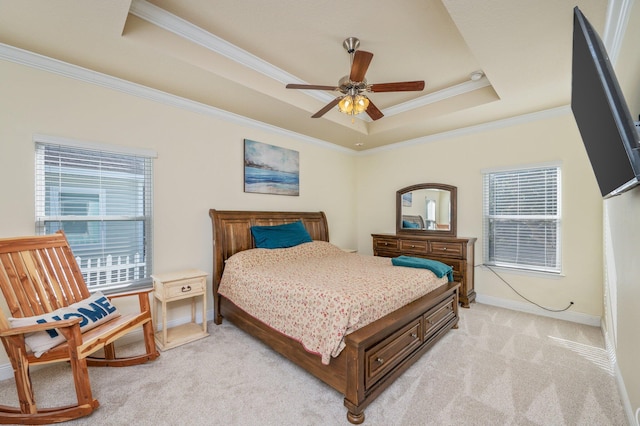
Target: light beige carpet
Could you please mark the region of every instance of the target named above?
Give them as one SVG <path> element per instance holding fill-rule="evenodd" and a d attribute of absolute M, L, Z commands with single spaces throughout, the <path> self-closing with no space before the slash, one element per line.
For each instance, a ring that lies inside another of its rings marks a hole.
<path fill-rule="evenodd" d="M 365 425 L 624 425 L 626 420 L 606 353 L 600 329 L 473 303 L 471 309 L 461 309 L 460 328 L 451 332 L 366 409 Z M 222 326 L 210 325 L 208 338 L 164 352 L 158 360 L 141 366 L 122 368 L 90 368 L 94 395 L 102 405 L 90 416 L 70 423 L 77 425 L 348 425 L 341 395 L 231 325 L 225 322 Z M 33 372 L 36 396 L 43 406 L 64 401 L 73 402 L 67 366 L 56 366 Z M 0 404 L 16 403 L 13 380 L 0 381 Z"/>

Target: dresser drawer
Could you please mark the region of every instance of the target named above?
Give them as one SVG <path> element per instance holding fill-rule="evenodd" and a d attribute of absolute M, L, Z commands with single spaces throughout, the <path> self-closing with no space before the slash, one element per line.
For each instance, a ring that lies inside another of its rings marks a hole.
<path fill-rule="evenodd" d="M 456 316 L 453 300 L 447 300 L 424 315 L 424 333 L 423 337 L 425 341 L 427 340 L 439 330 L 450 320 Z"/>
<path fill-rule="evenodd" d="M 387 239 L 377 238 L 375 239 L 374 240 L 374 249 L 398 249 L 399 241 L 396 239 Z"/>
<path fill-rule="evenodd" d="M 428 243 L 427 241 L 411 240 L 400 240 L 400 248 L 402 251 L 422 253 L 423 254 L 427 253 L 428 249 L 427 247 Z"/>
<path fill-rule="evenodd" d="M 421 335 L 421 330 L 422 318 L 417 318 L 406 326 L 365 352 L 366 373 L 365 380 L 365 389 L 368 389 L 381 379 L 400 362 L 405 359 L 408 354 L 420 346 L 422 342 Z"/>
<path fill-rule="evenodd" d="M 462 257 L 463 253 L 463 243 L 451 242 L 432 241 L 430 242 L 431 248 L 431 253 L 434 255 L 439 255 L 457 257 Z"/>

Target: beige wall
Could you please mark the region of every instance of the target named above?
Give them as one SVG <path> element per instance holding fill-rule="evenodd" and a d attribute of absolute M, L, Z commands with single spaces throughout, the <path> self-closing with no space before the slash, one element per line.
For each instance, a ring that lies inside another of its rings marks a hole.
<path fill-rule="evenodd" d="M 640 408 L 640 372 L 638 368 L 638 362 L 640 354 L 640 311 L 638 307 L 640 300 L 640 263 L 638 259 L 640 235 L 640 226 L 637 221 L 640 216 L 640 189 L 636 188 L 622 195 L 606 201 L 607 219 L 605 226 L 611 237 L 611 246 L 607 253 L 607 263 L 609 267 L 608 279 L 611 285 L 615 285 L 616 291 L 613 296 L 616 300 L 615 322 L 616 326 L 609 322 L 605 324 L 616 353 L 617 365 L 633 412 Z"/>
<path fill-rule="evenodd" d="M 0 199 L 0 237 L 34 234 L 34 134 L 43 134 L 72 139 L 153 150 L 158 153 L 154 164 L 154 272 L 163 272 L 186 268 L 198 268 L 210 273 L 212 269 L 211 223 L 208 214 L 209 208 L 228 209 L 311 211 L 325 210 L 330 226 L 330 235 L 332 243 L 345 248 L 355 248 L 355 157 L 352 152 L 339 150 L 261 129 L 233 124 L 213 117 L 184 110 L 0 60 L 0 180 L 3 184 Z M 243 138 L 250 139 L 300 151 L 300 197 L 243 193 Z M 171 311 L 170 319 L 188 316 L 186 304 Z M 0 366 L 8 361 L 2 352 Z M 213 301 L 208 294 L 209 308 Z"/>
<path fill-rule="evenodd" d="M 440 182 L 458 186 L 458 236 L 477 237 L 475 265 L 482 263 L 482 173 L 483 169 L 520 166 L 561 161 L 562 185 L 562 248 L 563 276 L 552 278 L 540 275 L 502 273 L 503 277 L 522 293 L 541 305 L 555 309 L 564 308 L 571 300 L 575 303 L 570 311 L 598 319 L 602 313 L 602 201 L 576 126 L 569 108 L 560 110 L 557 116 L 498 129 L 473 132 L 465 135 L 365 156 L 358 158 L 358 244 L 361 252 L 372 253 L 370 233 L 395 232 L 395 191 L 412 184 L 427 182 Z M 479 297 L 525 302 L 488 270 L 478 267 L 476 271 L 475 286 Z"/>
<path fill-rule="evenodd" d="M 619 379 L 622 383 L 622 391 L 627 393 L 629 404 L 628 409 L 633 413 L 635 421 L 639 421 L 635 414 L 640 408 L 640 370 L 637 365 L 640 355 L 640 265 L 638 258 L 640 252 L 640 189 L 636 188 L 629 192 L 605 201 L 606 219 L 604 224 L 605 234 L 611 236 L 607 243 L 606 257 L 607 273 L 606 278 L 615 291 L 607 296 L 607 301 L 612 300 L 614 305 L 607 303 L 607 314 L 604 325 L 616 354 Z M 640 38 L 640 4 L 636 1 L 632 10 L 622 46 L 615 68 L 619 82 L 634 120 L 638 120 L 640 112 L 640 52 L 637 45 Z"/>

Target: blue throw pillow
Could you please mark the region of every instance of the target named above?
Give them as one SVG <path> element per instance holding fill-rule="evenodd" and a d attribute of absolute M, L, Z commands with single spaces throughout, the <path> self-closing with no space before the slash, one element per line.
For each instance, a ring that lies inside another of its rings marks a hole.
<path fill-rule="evenodd" d="M 252 226 L 251 231 L 257 248 L 264 248 L 271 249 L 292 247 L 303 243 L 312 242 L 313 240 L 301 221 L 291 223 L 272 226 Z"/>

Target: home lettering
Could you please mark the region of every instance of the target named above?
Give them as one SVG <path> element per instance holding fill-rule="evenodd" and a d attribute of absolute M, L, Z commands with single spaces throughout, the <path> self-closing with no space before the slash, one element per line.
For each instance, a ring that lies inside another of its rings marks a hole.
<path fill-rule="evenodd" d="M 64 313 L 61 318 L 60 315 L 53 315 L 50 320 L 57 321 L 77 317 L 82 320 L 79 324 L 81 328 L 90 323 L 94 323 L 116 311 L 116 309 L 109 301 L 106 297 L 102 297 L 88 304 L 88 306 L 78 307 L 76 311 Z M 46 330 L 46 331 L 52 339 L 59 335 L 55 329 Z M 47 323 L 47 319 L 38 319 L 36 323 Z"/>

